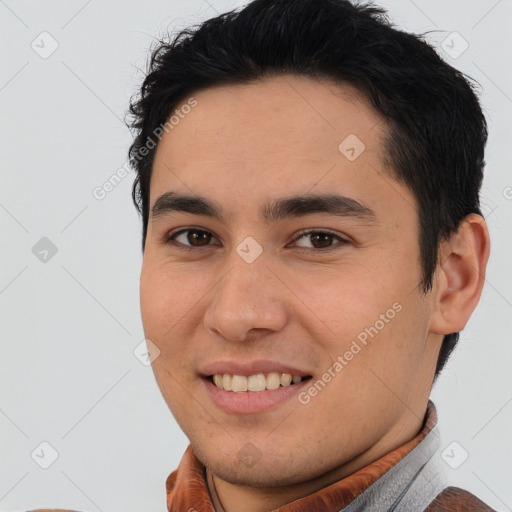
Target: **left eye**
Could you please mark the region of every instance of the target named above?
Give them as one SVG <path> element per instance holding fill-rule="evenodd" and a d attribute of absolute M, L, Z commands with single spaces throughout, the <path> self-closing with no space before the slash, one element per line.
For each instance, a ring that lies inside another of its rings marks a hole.
<path fill-rule="evenodd" d="M 212 244 L 208 243 L 215 238 L 210 232 L 203 230 L 193 228 L 189 228 L 177 232 L 164 238 L 166 243 L 177 242 L 180 248 L 187 250 L 194 248 L 205 247 Z M 340 242 L 336 245 L 342 245 L 349 242 L 338 235 L 328 231 L 314 230 L 310 230 L 299 234 L 295 241 L 296 242 L 302 239 L 309 239 L 313 249 L 329 249 L 335 246 L 334 242 L 336 238 Z M 307 245 L 300 245 L 299 243 L 298 247 L 308 248 Z"/>
<path fill-rule="evenodd" d="M 296 239 L 297 241 L 303 238 L 309 239 L 312 244 L 313 244 L 313 248 L 320 249 L 328 249 L 334 246 L 331 242 L 335 239 L 338 239 L 342 244 L 347 242 L 346 240 L 335 234 L 327 231 L 307 231 L 309 232 L 304 232 Z"/>

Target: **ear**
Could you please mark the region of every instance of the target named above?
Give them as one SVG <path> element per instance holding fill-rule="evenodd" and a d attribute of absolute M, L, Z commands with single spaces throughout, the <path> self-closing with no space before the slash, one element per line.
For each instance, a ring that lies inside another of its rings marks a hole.
<path fill-rule="evenodd" d="M 434 282 L 432 313 L 430 321 L 430 332 L 443 335 L 460 331 L 465 327 L 480 298 L 485 278 L 485 273 L 490 251 L 490 240 L 486 223 L 482 216 L 475 214 L 470 214 L 462 220 L 458 230 L 440 244 L 439 249 L 439 260 Z"/>

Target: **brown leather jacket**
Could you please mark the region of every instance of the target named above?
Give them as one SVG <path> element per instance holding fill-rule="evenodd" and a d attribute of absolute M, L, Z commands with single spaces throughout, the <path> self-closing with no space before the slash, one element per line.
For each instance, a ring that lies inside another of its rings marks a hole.
<path fill-rule="evenodd" d="M 448 487 L 440 493 L 428 507 L 424 512 L 496 512 L 480 500 L 475 496 L 467 491 L 456 487 Z"/>

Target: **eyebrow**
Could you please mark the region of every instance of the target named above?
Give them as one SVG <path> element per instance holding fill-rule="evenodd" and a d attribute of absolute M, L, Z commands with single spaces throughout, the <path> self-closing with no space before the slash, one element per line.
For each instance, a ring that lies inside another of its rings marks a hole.
<path fill-rule="evenodd" d="M 273 200 L 260 207 L 259 214 L 266 223 L 276 222 L 286 218 L 303 216 L 321 213 L 326 213 L 337 216 L 354 218 L 372 223 L 376 222 L 377 216 L 371 208 L 356 200 L 345 196 L 333 194 L 325 194 L 323 195 L 311 195 L 295 196 Z M 152 221 L 171 212 L 180 212 L 206 216 L 217 219 L 226 224 L 224 209 L 216 202 L 201 196 L 180 194 L 170 190 L 157 198 L 151 210 Z"/>

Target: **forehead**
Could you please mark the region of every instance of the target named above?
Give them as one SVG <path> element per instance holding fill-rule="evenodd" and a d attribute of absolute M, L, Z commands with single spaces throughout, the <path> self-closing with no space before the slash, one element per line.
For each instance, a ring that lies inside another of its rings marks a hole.
<path fill-rule="evenodd" d="M 280 159 L 319 158 L 326 147 L 331 146 L 330 154 L 337 155 L 339 143 L 351 134 L 356 134 L 370 150 L 386 130 L 385 119 L 371 107 L 365 97 L 349 84 L 338 84 L 290 75 L 285 75 L 241 84 L 216 86 L 198 91 L 193 94 L 197 104 L 189 113 L 180 115 L 179 123 L 163 136 L 161 147 L 171 146 L 177 158 L 181 156 L 193 146 L 194 152 L 187 152 L 188 159 L 206 159 L 210 156 L 256 160 Z M 175 107 L 178 112 L 186 102 L 188 98 Z"/>
<path fill-rule="evenodd" d="M 325 193 L 335 188 L 347 195 L 357 196 L 359 187 L 377 193 L 382 187 L 382 176 L 384 169 L 384 138 L 388 133 L 387 121 L 372 108 L 364 96 L 352 86 L 290 75 L 285 75 L 242 84 L 217 86 L 197 91 L 192 95 L 196 105 L 179 116 L 179 122 L 163 136 L 158 145 L 154 161 L 150 190 L 150 204 L 169 189 L 177 189 L 190 194 L 209 195 L 222 201 L 236 193 L 241 205 L 276 193 L 286 191 L 287 195 L 300 194 L 310 191 Z M 187 98 L 176 108 L 177 112 L 191 98 Z"/>

